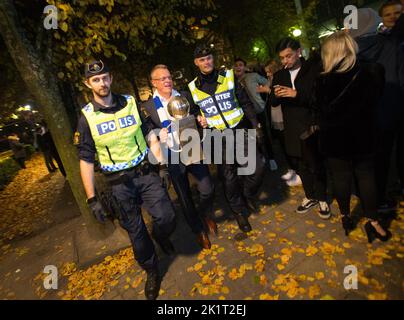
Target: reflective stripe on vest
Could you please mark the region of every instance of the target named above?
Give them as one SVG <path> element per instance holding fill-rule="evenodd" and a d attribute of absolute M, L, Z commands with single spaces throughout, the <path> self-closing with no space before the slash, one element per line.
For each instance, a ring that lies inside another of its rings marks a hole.
<path fill-rule="evenodd" d="M 127 101 L 127 105 L 116 113 L 109 114 L 98 111 L 94 112 L 94 107 L 91 102 L 83 108 L 82 111 L 88 122 L 97 152 L 101 168 L 104 172 L 115 172 L 130 168 L 135 166 L 142 162 L 148 151 L 147 145 L 141 129 L 141 121 L 135 100 L 132 96 L 125 96 Z"/>
<path fill-rule="evenodd" d="M 189 83 L 188 85 L 194 101 L 199 106 L 202 115 L 206 118 L 209 128 L 215 128 L 221 130 L 228 128 L 233 128 L 237 126 L 243 117 L 244 113 L 235 95 L 234 82 L 234 75 L 233 70 L 227 70 L 225 76 L 219 75 L 218 84 L 214 96 L 211 96 L 205 92 L 202 91 L 197 88 L 195 83 L 196 79 Z"/>

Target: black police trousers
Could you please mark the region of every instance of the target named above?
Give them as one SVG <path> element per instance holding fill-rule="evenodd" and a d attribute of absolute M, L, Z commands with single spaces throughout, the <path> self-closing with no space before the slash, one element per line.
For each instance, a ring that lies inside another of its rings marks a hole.
<path fill-rule="evenodd" d="M 168 170 L 175 190 L 187 223 L 190 227 L 193 233 L 197 234 L 203 231 L 204 227 L 202 219 L 204 217 L 211 217 L 213 213 L 213 208 L 214 188 L 207 164 L 193 164 L 186 166 L 181 163 L 178 164 L 168 164 Z M 188 177 L 189 172 L 195 179 L 197 183 L 197 188 L 199 192 L 200 203 L 199 204 L 199 212 L 196 210 L 192 195 Z"/>
<path fill-rule="evenodd" d="M 262 161 L 262 156 L 259 150 L 255 139 L 248 136 L 247 129 L 237 129 L 240 130 L 244 130 L 244 145 L 243 149 L 245 157 L 248 157 L 248 163 L 240 163 L 238 152 L 236 145 L 243 142 L 235 140 L 234 145 L 230 145 L 223 142 L 222 153 L 222 164 L 217 166 L 219 175 L 219 179 L 223 180 L 225 195 L 227 200 L 232 211 L 237 214 L 247 215 L 248 211 L 246 203 L 246 200 L 254 200 L 263 181 L 264 173 L 264 165 Z M 254 166 L 255 168 L 253 173 L 247 175 L 243 175 L 237 171 L 241 168 L 245 168 L 249 166 Z M 228 163 L 232 161 L 226 160 L 227 148 L 233 148 L 232 152 L 234 152 L 234 163 Z M 256 145 L 254 154 L 248 154 L 248 143 L 253 143 Z"/>
<path fill-rule="evenodd" d="M 153 237 L 162 241 L 168 238 L 175 228 L 175 212 L 166 190 L 162 185 L 159 175 L 154 172 L 144 175 L 137 175 L 122 183 L 112 185 L 112 193 L 120 209 L 120 224 L 128 233 L 133 248 L 135 259 L 143 269 L 148 270 L 156 267 L 158 261 L 154 246 L 146 227 L 141 212 L 141 207 L 145 209 L 151 216 L 153 220 Z"/>

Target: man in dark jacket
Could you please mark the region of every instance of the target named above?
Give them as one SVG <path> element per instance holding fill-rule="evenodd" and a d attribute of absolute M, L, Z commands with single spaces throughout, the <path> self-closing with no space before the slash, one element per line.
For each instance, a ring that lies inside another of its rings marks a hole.
<path fill-rule="evenodd" d="M 248 160 L 246 164 L 242 164 L 235 159 L 231 161 L 227 158 L 229 151 L 237 156 L 236 148 L 237 138 L 231 146 L 224 142 L 222 154 L 222 163 L 217 166 L 220 175 L 223 180 L 226 197 L 240 228 L 244 232 L 249 232 L 252 228 L 248 221 L 248 210 L 257 211 L 255 202 L 258 191 L 263 179 L 264 168 L 261 155 L 257 149 L 255 155 L 248 154 L 247 146 L 253 140 L 248 136 L 247 129 L 255 129 L 259 128 L 253 105 L 244 90 L 235 79 L 233 70 L 222 69 L 218 70 L 214 68 L 214 59 L 210 47 L 202 45 L 196 48 L 194 55 L 194 62 L 199 70 L 197 77 L 189 83 L 188 101 L 193 102 L 193 110 L 201 127 L 228 133 L 235 137 L 237 132 L 242 132 L 244 139 L 244 154 L 247 154 Z M 243 176 L 238 175 L 239 169 L 248 166 L 251 158 L 256 171 Z M 233 148 L 232 152 L 229 148 Z"/>
<path fill-rule="evenodd" d="M 377 33 L 363 35 L 355 39 L 358 43 L 359 47 L 359 52 L 358 56 L 360 61 L 381 63 L 385 70 L 385 87 L 376 112 L 377 136 L 376 167 L 376 177 L 378 189 L 379 205 L 379 211 L 388 211 L 396 208 L 396 203 L 387 197 L 387 188 L 391 159 L 395 141 L 400 135 L 399 131 L 404 117 L 404 52 L 403 48 L 404 34 L 404 17 L 402 13 L 398 20 L 386 22 L 384 18 L 383 21 L 387 28 L 383 28 Z M 403 139 L 398 138 L 397 143 L 397 153 L 399 158 L 397 164 L 403 190 L 404 188 L 404 174 L 402 153 L 403 143 Z M 384 11 L 399 6 L 396 2 L 391 1 L 391 3 L 383 4 L 379 13 L 383 18 L 385 16 Z M 361 21 L 358 22 L 360 27 Z"/>
<path fill-rule="evenodd" d="M 314 60 L 306 60 L 301 57 L 301 47 L 299 41 L 289 38 L 285 38 L 278 43 L 276 50 L 279 55 L 282 65 L 285 67 L 274 74 L 273 83 L 273 89 L 270 95 L 270 105 L 274 107 L 281 105 L 284 119 L 286 153 L 294 167 L 292 169 L 298 173 L 302 181 L 306 196 L 296 211 L 303 214 L 316 205 L 320 205 L 319 216 L 327 220 L 330 216 L 330 210 L 326 200 L 326 179 L 325 170 L 320 159 L 316 159 L 315 163 L 302 157 L 302 146 L 301 135 L 308 130 L 313 123 L 312 113 L 310 109 L 310 101 L 314 82 L 321 70 L 321 65 L 320 61 Z M 299 177 L 292 172 L 289 177 L 284 177 L 290 187 L 298 184 Z"/>
<path fill-rule="evenodd" d="M 213 212 L 213 205 L 214 187 L 209 173 L 209 169 L 207 165 L 194 163 L 187 166 L 180 161 L 179 163 L 174 163 L 168 159 L 168 169 L 174 188 L 176 192 L 186 220 L 193 233 L 197 235 L 197 241 L 199 245 L 205 249 L 209 249 L 211 244 L 207 234 L 204 229 L 204 223 L 206 223 L 207 229 L 212 233 L 217 233 L 217 228 L 216 223 L 212 220 Z M 173 83 L 172 78 L 167 66 L 159 64 L 155 66 L 152 70 L 150 75 L 152 83 L 155 89 L 153 96 L 143 104 L 143 109 L 148 114 L 153 125 L 153 129 L 160 129 L 159 136 L 161 142 L 166 143 L 169 138 L 168 129 L 172 120 L 168 112 L 167 106 L 170 98 L 181 95 L 173 87 Z M 200 195 L 200 201 L 199 212 L 197 211 L 192 197 L 192 193 L 188 178 L 188 172 L 195 177 Z M 170 138 L 173 138 L 172 132 Z"/>

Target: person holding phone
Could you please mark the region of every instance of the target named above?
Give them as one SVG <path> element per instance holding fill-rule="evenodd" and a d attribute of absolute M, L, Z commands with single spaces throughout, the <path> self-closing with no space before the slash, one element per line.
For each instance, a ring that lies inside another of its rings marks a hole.
<path fill-rule="evenodd" d="M 329 206 L 326 200 L 326 173 L 322 159 L 315 156 L 308 158 L 303 158 L 301 137 L 313 124 L 313 118 L 310 106 L 311 93 L 314 82 L 321 72 L 321 65 L 320 60 L 314 59 L 305 60 L 302 56 L 302 50 L 299 41 L 291 38 L 284 38 L 277 44 L 276 49 L 283 67 L 283 68 L 274 74 L 272 90 L 269 103 L 273 107 L 277 107 L 281 105 L 283 114 L 286 152 L 292 167 L 282 178 L 287 181 L 288 186 L 294 186 L 299 185 L 301 180 L 305 193 L 305 197 L 302 201 L 301 205 L 295 211 L 299 213 L 305 213 L 313 207 L 319 206 L 319 214 L 320 218 L 326 219 L 330 218 L 331 214 Z"/>

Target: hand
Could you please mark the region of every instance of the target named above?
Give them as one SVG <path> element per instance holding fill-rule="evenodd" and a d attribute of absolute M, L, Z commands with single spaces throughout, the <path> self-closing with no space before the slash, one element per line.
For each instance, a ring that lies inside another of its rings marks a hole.
<path fill-rule="evenodd" d="M 162 143 L 167 143 L 168 135 L 168 129 L 166 128 L 162 128 L 164 129 L 161 129 L 159 135 L 161 144 Z"/>
<path fill-rule="evenodd" d="M 87 202 L 90 208 L 90 209 L 95 217 L 99 222 L 104 224 L 108 215 L 107 216 L 107 212 L 104 209 L 101 203 L 96 197 L 93 197 L 89 199 L 88 198 Z"/>
<path fill-rule="evenodd" d="M 256 92 L 259 93 L 268 93 L 268 95 L 271 91 L 270 87 L 267 85 L 258 85 L 256 89 Z"/>
<path fill-rule="evenodd" d="M 275 87 L 275 93 L 276 97 L 283 98 L 295 98 L 297 94 L 297 91 L 291 88 L 283 86 L 279 86 Z"/>
<path fill-rule="evenodd" d="M 197 120 L 202 128 L 204 128 L 204 129 L 208 127 L 208 126 L 206 118 L 200 115 L 198 115 L 197 118 Z"/>

